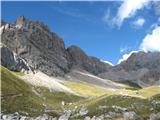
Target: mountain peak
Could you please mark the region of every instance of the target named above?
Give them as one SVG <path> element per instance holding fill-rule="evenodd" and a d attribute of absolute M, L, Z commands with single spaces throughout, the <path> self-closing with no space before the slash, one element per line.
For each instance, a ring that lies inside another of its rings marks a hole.
<path fill-rule="evenodd" d="M 26 19 L 24 16 L 19 16 L 16 22 L 17 25 L 23 25 L 25 23 Z"/>

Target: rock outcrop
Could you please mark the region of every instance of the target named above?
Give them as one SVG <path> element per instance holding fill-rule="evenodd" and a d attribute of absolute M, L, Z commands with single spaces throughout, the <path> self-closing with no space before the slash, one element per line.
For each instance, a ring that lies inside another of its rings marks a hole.
<path fill-rule="evenodd" d="M 1 46 L 1 64 L 7 68 L 14 71 L 30 72 L 34 72 L 32 68 L 27 64 L 25 60 L 21 58 L 16 56 L 16 54 L 15 54 L 8 48 L 2 45 Z"/>
<path fill-rule="evenodd" d="M 64 73 L 69 71 L 68 63 L 64 45 L 63 40 L 60 38 L 54 33 L 50 32 L 49 28 L 45 25 L 40 22 L 36 21 L 30 21 L 21 16 L 17 20 L 16 24 L 6 24 L 2 33 L 2 43 L 6 45 L 7 47 L 13 51 L 19 56 L 25 59 L 28 63 L 30 65 L 35 69 L 37 69 L 49 75 L 63 75 Z"/>

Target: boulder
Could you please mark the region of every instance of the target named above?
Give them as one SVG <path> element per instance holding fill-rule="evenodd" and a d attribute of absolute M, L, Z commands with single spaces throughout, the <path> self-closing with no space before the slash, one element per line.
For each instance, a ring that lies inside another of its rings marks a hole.
<path fill-rule="evenodd" d="M 150 116 L 150 120 L 160 120 L 160 112 L 156 113 L 152 113 Z"/>
<path fill-rule="evenodd" d="M 83 119 L 86 120 L 90 120 L 92 119 L 88 116 L 87 116 Z"/>
<path fill-rule="evenodd" d="M 123 115 L 124 120 L 136 120 L 137 116 L 135 112 L 129 111 L 131 112 L 124 112 Z"/>
<path fill-rule="evenodd" d="M 58 120 L 69 120 L 69 118 L 71 115 L 71 111 L 69 109 L 67 112 L 66 110 L 64 114 L 60 116 Z"/>
<path fill-rule="evenodd" d="M 82 107 L 79 112 L 80 116 L 84 116 L 84 115 L 88 114 L 88 112 L 87 108 Z"/>

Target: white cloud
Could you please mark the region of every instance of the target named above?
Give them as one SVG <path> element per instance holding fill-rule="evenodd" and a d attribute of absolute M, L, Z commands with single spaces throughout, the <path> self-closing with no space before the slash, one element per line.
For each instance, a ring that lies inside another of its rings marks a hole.
<path fill-rule="evenodd" d="M 138 28 L 143 26 L 145 23 L 145 19 L 141 17 L 139 18 L 135 21 L 133 22 L 133 26 L 137 28 L 138 26 Z"/>
<path fill-rule="evenodd" d="M 149 0 L 124 0 L 124 1 L 120 7 L 119 7 L 116 17 L 114 19 L 114 23 L 119 26 L 121 26 L 121 25 L 126 18 L 129 18 L 135 15 L 137 11 L 144 8 L 144 6 L 149 5 L 147 4 L 151 1 Z"/>
<path fill-rule="evenodd" d="M 114 66 L 111 62 L 100 59 L 102 60 L 100 61 L 108 64 L 112 66 Z"/>
<path fill-rule="evenodd" d="M 160 26 L 156 26 L 152 31 L 151 33 L 146 35 L 142 42 L 140 46 L 140 49 L 146 51 L 159 51 L 160 53 Z"/>
<path fill-rule="evenodd" d="M 117 64 L 119 64 L 124 61 L 125 61 L 130 57 L 132 53 L 136 53 L 140 51 L 131 51 L 130 53 L 126 54 L 123 55 L 121 59 L 119 59 Z"/>

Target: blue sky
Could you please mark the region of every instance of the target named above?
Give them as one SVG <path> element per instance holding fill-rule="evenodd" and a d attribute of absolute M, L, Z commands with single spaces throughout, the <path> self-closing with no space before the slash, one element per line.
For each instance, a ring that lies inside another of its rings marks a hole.
<path fill-rule="evenodd" d="M 158 2 L 144 2 L 144 0 L 138 0 L 142 2 L 137 4 L 136 6 L 132 6 L 132 3 L 126 3 L 122 1 L 117 2 L 115 1 L 95 2 L 91 1 L 92 2 L 50 2 L 2 2 L 2 19 L 6 21 L 11 23 L 15 22 L 18 16 L 23 15 L 28 19 L 37 20 L 41 21 L 50 27 L 51 31 L 56 32 L 64 40 L 66 47 L 72 45 L 76 45 L 83 49 L 87 54 L 91 56 L 95 56 L 101 59 L 109 61 L 115 64 L 123 55 L 132 51 L 136 51 L 142 49 L 148 50 L 159 51 L 160 46 L 152 45 L 151 47 L 150 44 L 146 47 L 146 42 L 144 43 L 146 37 L 149 42 L 147 35 L 152 35 L 154 30 L 158 26 L 160 19 L 160 11 L 155 7 L 160 6 Z M 150 38 L 155 39 L 154 43 L 158 42 L 157 36 Z M 129 4 L 131 9 L 127 10 L 127 6 L 129 6 Z M 127 14 L 126 11 L 130 11 Z M 127 0 L 132 1 L 134 0 Z"/>

